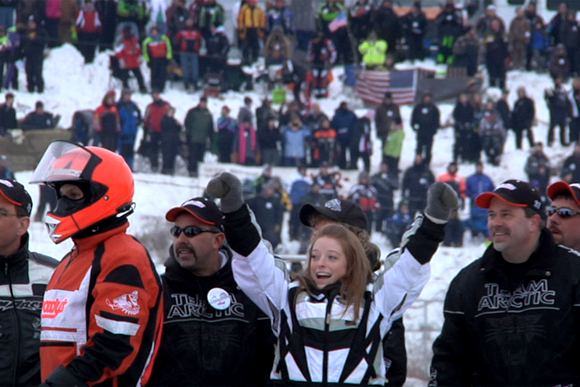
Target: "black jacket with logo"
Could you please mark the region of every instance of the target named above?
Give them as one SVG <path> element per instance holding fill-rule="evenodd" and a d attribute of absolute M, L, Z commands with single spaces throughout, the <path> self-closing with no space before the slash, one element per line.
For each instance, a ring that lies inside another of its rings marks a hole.
<path fill-rule="evenodd" d="M 22 246 L 15 254 L 8 256 L 0 256 L 0 386 L 38 386 L 40 382 L 40 364 L 39 351 L 41 326 L 40 321 L 43 297 L 48 281 L 58 261 L 41 254 L 30 252 L 28 248 L 28 233 L 23 238 Z"/>
<path fill-rule="evenodd" d="M 580 254 L 568 248 L 556 245 L 550 233 L 544 229 L 537 249 L 525 264 L 515 265 L 507 263 L 491 245 L 482 257 L 462 270 L 451 283 L 445 300 L 444 313 L 445 321 L 440 335 L 434 343 L 430 386 L 550 386 L 561 385 L 578 386 L 580 382 L 579 351 L 580 317 Z"/>
<path fill-rule="evenodd" d="M 164 297 L 164 323 L 162 340 L 148 386 L 263 386 L 269 378 L 274 356 L 274 339 L 269 318 L 241 291 L 234 279 L 231 267 L 232 254 L 229 249 L 224 248 L 220 251 L 221 259 L 227 261 L 223 267 L 211 276 L 196 276 L 181 267 L 175 259 L 172 246 L 170 256 L 165 263 L 166 271 L 162 276 Z M 224 310 L 216 310 L 208 301 L 208 291 L 219 287 L 229 293 L 231 301 L 230 306 Z"/>

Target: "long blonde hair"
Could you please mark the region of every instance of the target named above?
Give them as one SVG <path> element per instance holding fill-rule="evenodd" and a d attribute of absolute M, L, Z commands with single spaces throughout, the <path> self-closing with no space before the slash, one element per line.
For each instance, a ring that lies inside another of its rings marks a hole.
<path fill-rule="evenodd" d="M 319 238 L 326 237 L 334 239 L 341 245 L 347 261 L 347 274 L 341 279 L 340 296 L 346 303 L 346 307 L 353 306 L 355 314 L 355 320 L 358 320 L 360 313 L 360 308 L 363 301 L 367 284 L 372 281 L 372 270 L 364 249 L 361 243 L 355 234 L 342 224 L 328 224 L 319 231 L 316 237 L 312 242 L 309 253 L 309 258 L 307 268 L 297 278 L 302 286 L 309 292 L 312 291 L 314 280 L 311 276 L 310 269 L 312 248 Z"/>

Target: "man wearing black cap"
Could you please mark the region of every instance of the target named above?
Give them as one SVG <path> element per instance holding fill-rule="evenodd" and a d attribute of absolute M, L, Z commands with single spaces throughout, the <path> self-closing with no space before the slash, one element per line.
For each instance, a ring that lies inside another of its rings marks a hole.
<path fill-rule="evenodd" d="M 270 321 L 240 289 L 234 279 L 231 268 L 232 252 L 225 244 L 225 236 L 221 211 L 212 200 L 199 197 L 191 199 L 167 212 L 166 219 L 175 224 L 170 230 L 173 237 L 173 244 L 170 249 L 170 255 L 165 263 L 166 269 L 163 277 L 165 319 L 162 340 L 149 386 L 258 386 L 265 384 L 272 366 L 274 352 Z"/>
<path fill-rule="evenodd" d="M 40 384 L 40 365 L 39 356 L 40 320 L 43 297 L 50 275 L 59 262 L 47 256 L 28 251 L 30 217 L 33 204 L 28 193 L 21 184 L 13 180 L 0 180 L 0 268 L 0 330 L 0 384 L 8 386 L 31 386 Z"/>
<path fill-rule="evenodd" d="M 486 250 L 483 256 L 462 270 L 451 282 L 444 305 L 445 321 L 440 335 L 434 343 L 430 385 L 540 386 L 553 385 L 576 385 L 580 379 L 580 368 L 576 365 L 580 354 L 580 260 L 577 253 L 566 248 L 557 246 L 551 234 L 545 227 L 546 214 L 539 193 L 528 183 L 518 180 L 507 180 L 491 192 L 484 192 L 475 199 L 478 206 L 489 210 L 488 224 L 493 244 Z"/>
<path fill-rule="evenodd" d="M 562 245 L 580 252 L 580 184 L 576 183 L 570 184 L 564 181 L 558 181 L 549 186 L 547 190 L 547 194 L 552 201 L 551 205 L 547 209 L 547 227 L 551 232 L 556 243 Z"/>

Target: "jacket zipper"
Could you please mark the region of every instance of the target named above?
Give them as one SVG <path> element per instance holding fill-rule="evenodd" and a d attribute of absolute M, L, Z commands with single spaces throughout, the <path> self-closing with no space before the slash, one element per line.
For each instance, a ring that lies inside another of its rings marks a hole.
<path fill-rule="evenodd" d="M 12 385 L 15 386 L 18 384 L 19 366 L 20 361 L 21 337 L 20 333 L 21 325 L 19 316 L 16 305 L 16 301 L 13 290 L 11 277 L 10 272 L 8 269 L 8 262 L 6 262 L 4 271 L 7 278 L 11 296 L 12 302 L 12 306 L 16 322 L 15 337 L 16 337 L 15 362 L 13 370 L 13 380 Z"/>
<path fill-rule="evenodd" d="M 324 341 L 323 350 L 323 378 L 322 383 L 328 383 L 328 338 L 329 328 L 331 320 L 331 313 L 332 305 L 334 297 L 328 300 L 326 311 L 325 325 L 324 329 L 325 337 Z"/>

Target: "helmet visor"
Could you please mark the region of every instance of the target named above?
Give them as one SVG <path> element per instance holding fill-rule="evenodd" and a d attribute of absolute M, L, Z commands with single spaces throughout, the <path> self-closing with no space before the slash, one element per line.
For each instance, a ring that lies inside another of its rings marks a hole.
<path fill-rule="evenodd" d="M 71 142 L 58 140 L 51 143 L 48 147 L 36 168 L 29 183 L 32 184 L 47 183 L 61 181 L 72 181 L 89 180 L 92 169 L 90 165 L 94 166 L 95 162 L 100 159 L 87 149 Z"/>

